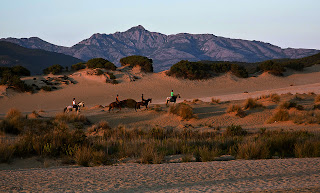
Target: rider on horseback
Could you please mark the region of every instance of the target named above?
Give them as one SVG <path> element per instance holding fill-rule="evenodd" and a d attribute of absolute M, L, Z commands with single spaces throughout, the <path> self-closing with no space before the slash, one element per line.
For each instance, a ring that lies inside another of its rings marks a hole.
<path fill-rule="evenodd" d="M 78 111 L 78 106 L 74 97 L 72 103 L 73 108 L 77 109 L 75 110 Z"/>
<path fill-rule="evenodd" d="M 142 93 L 141 99 L 143 104 L 144 103 L 145 105 L 146 100 L 144 98 Z"/>
<path fill-rule="evenodd" d="M 119 95 L 117 93 L 116 99 L 116 103 L 119 104 L 120 104 L 119 97 Z"/>
<path fill-rule="evenodd" d="M 171 94 L 170 101 L 174 95 L 174 93 L 172 89 Z"/>

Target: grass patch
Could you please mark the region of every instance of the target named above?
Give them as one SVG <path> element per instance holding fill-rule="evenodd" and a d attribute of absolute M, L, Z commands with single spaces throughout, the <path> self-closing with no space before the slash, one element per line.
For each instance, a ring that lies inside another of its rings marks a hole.
<path fill-rule="evenodd" d="M 218 104 L 222 101 L 220 99 L 216 98 L 211 98 L 211 103 L 216 104 Z"/>
<path fill-rule="evenodd" d="M 282 121 L 288 121 L 289 119 L 289 112 L 287 110 L 283 109 L 278 109 L 267 122 L 268 123 L 272 123 Z"/>
<path fill-rule="evenodd" d="M 240 117 L 242 118 L 246 116 L 246 113 L 242 110 L 241 106 L 237 105 L 230 105 L 227 110 L 226 112 L 229 113 L 235 113 L 235 115 Z"/>
<path fill-rule="evenodd" d="M 264 106 L 262 104 L 257 102 L 258 101 L 252 98 L 248 98 L 245 102 L 244 105 L 244 109 L 248 109 L 263 108 Z"/>

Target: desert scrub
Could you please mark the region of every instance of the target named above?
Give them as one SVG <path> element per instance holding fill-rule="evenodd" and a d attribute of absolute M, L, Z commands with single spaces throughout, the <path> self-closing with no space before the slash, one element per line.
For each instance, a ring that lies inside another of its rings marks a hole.
<path fill-rule="evenodd" d="M 317 139 L 308 139 L 307 141 L 303 142 L 297 143 L 294 145 L 294 149 L 295 157 L 299 158 L 314 157 L 320 157 L 320 140 L 319 138 Z"/>
<path fill-rule="evenodd" d="M 270 146 L 268 143 L 261 139 L 262 140 L 253 140 L 253 139 L 239 144 L 238 149 L 238 153 L 237 158 L 244 159 L 266 159 L 270 157 Z"/>
<path fill-rule="evenodd" d="M 271 101 L 276 103 L 280 102 L 280 96 L 278 94 L 274 93 L 270 95 L 270 97 Z"/>
<path fill-rule="evenodd" d="M 218 104 L 222 101 L 220 99 L 216 98 L 211 98 L 211 103 L 213 103 L 214 105 L 214 103 Z"/>
<path fill-rule="evenodd" d="M 203 162 L 212 161 L 217 157 L 221 155 L 221 153 L 219 149 L 215 147 L 211 149 L 210 149 L 207 147 L 200 147 L 196 153 L 197 154 L 200 156 L 200 160 Z"/>
<path fill-rule="evenodd" d="M 184 119 L 188 120 L 194 118 L 196 118 L 193 112 L 193 110 L 191 106 L 187 104 L 183 103 L 180 103 L 170 107 L 169 112 L 169 113 L 177 115 L 183 118 Z"/>
<path fill-rule="evenodd" d="M 61 121 L 70 123 L 75 122 L 89 123 L 89 121 L 85 116 L 81 114 L 71 113 L 59 113 L 55 116 L 55 120 L 57 121 Z"/>
<path fill-rule="evenodd" d="M 319 110 L 315 110 L 313 111 L 301 111 L 295 112 L 290 115 L 290 120 L 297 124 L 320 124 L 320 112 Z"/>
<path fill-rule="evenodd" d="M 100 131 L 104 132 L 105 130 L 109 130 L 112 128 L 108 125 L 110 124 L 106 121 L 103 120 L 99 122 L 100 123 L 95 124 L 91 127 L 88 130 L 89 133 L 99 133 Z"/>
<path fill-rule="evenodd" d="M 288 121 L 289 119 L 289 112 L 287 110 L 283 109 L 277 109 L 275 113 L 272 116 L 267 122 L 268 123 L 272 123 L 280 121 Z"/>
<path fill-rule="evenodd" d="M 75 154 L 75 160 L 77 164 L 83 166 L 88 167 L 91 161 L 93 156 L 92 149 L 90 147 L 86 147 L 84 146 L 82 147 L 77 149 L 76 153 Z"/>
<path fill-rule="evenodd" d="M 258 101 L 252 98 L 248 98 L 245 102 L 244 105 L 244 109 L 248 109 L 263 108 L 264 106 L 262 104 L 257 102 Z"/>
<path fill-rule="evenodd" d="M 317 103 L 320 103 L 320 95 L 318 95 L 315 97 L 315 101 L 313 102 Z"/>
<path fill-rule="evenodd" d="M 298 110 L 302 110 L 304 109 L 303 106 L 299 105 L 296 104 L 298 103 L 291 101 L 287 101 L 282 103 L 277 107 L 280 109 L 287 109 L 296 108 Z"/>
<path fill-rule="evenodd" d="M 242 118 L 246 116 L 246 113 L 242 110 L 241 106 L 237 105 L 230 105 L 227 110 L 226 112 L 229 113 L 235 113 L 235 115 L 240 117 Z"/>
<path fill-rule="evenodd" d="M 10 162 L 12 159 L 14 152 L 15 151 L 14 146 L 9 143 L 4 142 L 0 141 L 0 163 L 10 163 Z"/>
<path fill-rule="evenodd" d="M 230 125 L 232 126 L 228 126 L 226 130 L 223 134 L 223 135 L 228 136 L 242 136 L 247 135 L 248 132 L 245 130 L 239 125 Z"/>
<path fill-rule="evenodd" d="M 23 118 L 21 113 L 18 109 L 12 108 L 6 113 L 5 119 L 1 121 L 0 122 L 0 131 L 4 133 L 13 134 L 18 135 L 16 134 L 20 134 L 23 131 L 26 120 Z"/>

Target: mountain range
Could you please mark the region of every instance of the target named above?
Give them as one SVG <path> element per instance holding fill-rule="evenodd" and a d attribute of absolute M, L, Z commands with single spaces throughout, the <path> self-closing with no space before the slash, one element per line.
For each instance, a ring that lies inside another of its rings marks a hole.
<path fill-rule="evenodd" d="M 153 65 L 156 72 L 168 69 L 174 64 L 181 60 L 200 61 L 200 60 L 223 61 L 256 62 L 272 59 L 285 58 L 300 58 L 319 53 L 320 50 L 310 49 L 299 49 L 289 48 L 283 49 L 277 46 L 259 41 L 253 41 L 221 37 L 210 34 L 197 34 L 181 33 L 173 35 L 167 35 L 156 32 L 150 32 L 140 25 L 123 32 L 118 32 L 111 34 L 94 34 L 89 38 L 81 41 L 73 46 L 67 47 L 55 45 L 36 37 L 16 39 L 18 38 L 2 38 L 1 41 L 8 41 L 27 48 L 33 48 L 66 54 L 80 59 L 86 61 L 93 58 L 104 58 L 118 65 L 121 58 L 132 55 L 141 55 L 153 59 Z"/>
<path fill-rule="evenodd" d="M 55 64 L 59 64 L 65 67 L 69 67 L 73 64 L 78 63 L 83 61 L 77 58 L 67 55 L 60 53 L 53 52 L 47 51 L 40 49 L 34 49 L 26 48 L 10 42 L 0 41 L 0 67 L 3 66 L 11 67 L 13 66 L 20 65 L 28 69 L 33 74 L 43 74 L 42 70 L 50 66 Z"/>

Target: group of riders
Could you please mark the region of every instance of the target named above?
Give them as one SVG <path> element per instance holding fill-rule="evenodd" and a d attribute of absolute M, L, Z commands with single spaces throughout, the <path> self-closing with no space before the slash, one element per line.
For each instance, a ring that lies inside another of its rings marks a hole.
<path fill-rule="evenodd" d="M 76 100 L 74 97 L 72 103 L 73 109 L 74 107 L 77 112 L 79 107 L 78 104 L 77 106 Z M 145 100 L 143 94 L 141 96 L 141 100 L 143 104 L 146 104 L 147 102 L 147 100 Z M 118 104 L 120 104 L 119 96 L 117 93 L 116 97 L 116 101 L 114 101 Z M 174 93 L 172 89 L 170 99 L 170 102 L 173 96 L 174 98 Z"/>

